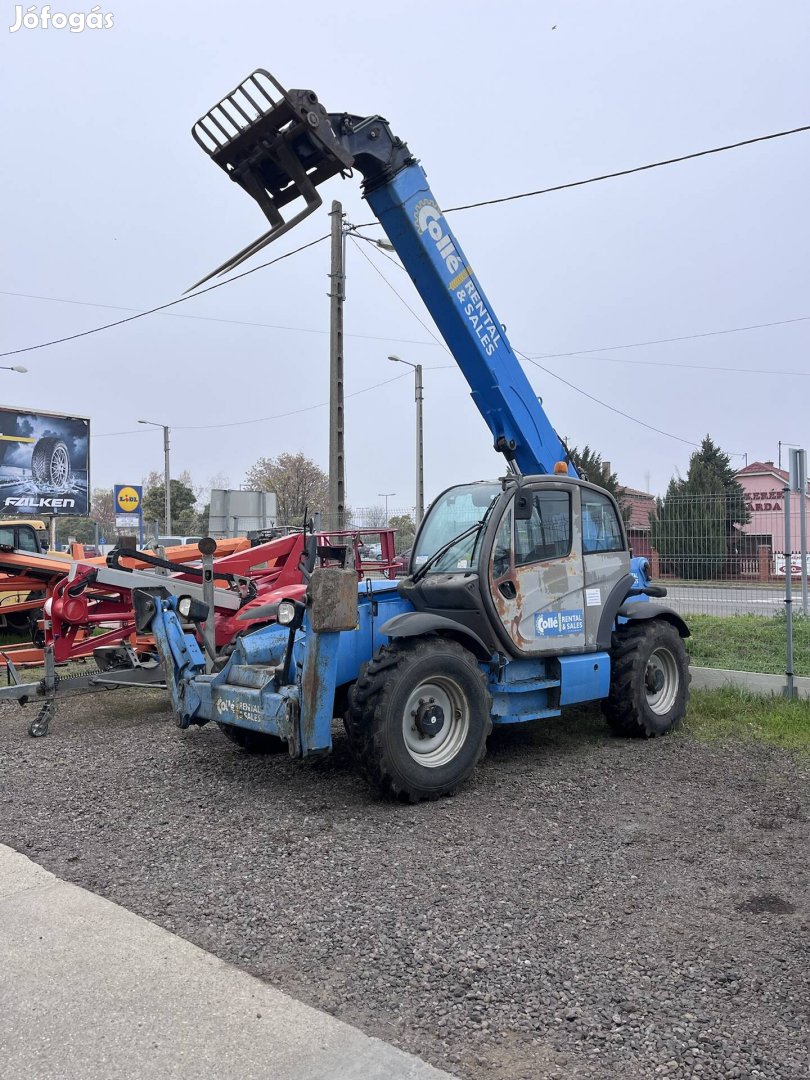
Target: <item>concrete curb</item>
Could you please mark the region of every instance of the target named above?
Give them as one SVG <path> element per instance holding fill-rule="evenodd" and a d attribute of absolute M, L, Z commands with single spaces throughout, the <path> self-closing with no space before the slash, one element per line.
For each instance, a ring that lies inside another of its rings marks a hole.
<path fill-rule="evenodd" d="M 716 689 L 731 685 L 749 690 L 754 693 L 766 695 L 775 694 L 783 697 L 786 684 L 786 675 L 776 675 L 727 669 L 711 668 L 690 666 L 692 688 L 707 689 Z M 810 677 L 794 676 L 794 686 L 798 697 L 810 699 Z"/>
<path fill-rule="evenodd" d="M 136 1077 L 141 1080 L 220 1080 L 224 1077 L 260 1080 L 453 1080 L 447 1073 L 296 1000 L 159 927 L 94 894 L 59 879 L 8 847 L 0 845 L 0 1056 L 4 1080 L 104 1080 Z"/>

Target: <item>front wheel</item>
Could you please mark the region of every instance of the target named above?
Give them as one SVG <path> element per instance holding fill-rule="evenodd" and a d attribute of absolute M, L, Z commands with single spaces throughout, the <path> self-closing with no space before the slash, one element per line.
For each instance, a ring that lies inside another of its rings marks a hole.
<path fill-rule="evenodd" d="M 468 778 L 485 753 L 486 740 L 491 730 L 490 699 L 485 678 L 474 656 L 455 641 L 434 637 L 394 641 L 364 666 L 351 693 L 346 726 L 353 754 L 370 783 L 385 795 L 414 803 L 451 794 Z"/>
<path fill-rule="evenodd" d="M 655 619 L 622 625 L 613 635 L 611 658 L 612 671 L 609 696 L 601 706 L 610 727 L 617 733 L 634 737 L 649 738 L 668 733 L 680 723 L 685 715 L 689 686 L 688 658 L 683 642 L 676 628 L 664 620 Z"/>

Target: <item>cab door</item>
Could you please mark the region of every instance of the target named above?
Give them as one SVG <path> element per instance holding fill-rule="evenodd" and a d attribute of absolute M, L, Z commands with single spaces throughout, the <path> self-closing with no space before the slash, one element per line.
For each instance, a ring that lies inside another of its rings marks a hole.
<path fill-rule="evenodd" d="M 585 593 L 586 636 L 589 643 L 596 642 L 604 606 L 611 600 L 615 590 L 626 589 L 630 563 L 630 554 L 622 524 L 613 500 L 604 492 L 583 485 L 580 490 L 581 508 L 583 564 L 585 577 Z"/>
<path fill-rule="evenodd" d="M 584 577 L 581 547 L 579 487 L 560 482 L 521 487 L 503 514 L 493 545 L 489 561 L 488 586 L 497 617 L 515 651 L 525 655 L 538 655 L 581 650 L 585 645 Z M 515 499 L 522 500 L 522 509 L 516 509 Z"/>

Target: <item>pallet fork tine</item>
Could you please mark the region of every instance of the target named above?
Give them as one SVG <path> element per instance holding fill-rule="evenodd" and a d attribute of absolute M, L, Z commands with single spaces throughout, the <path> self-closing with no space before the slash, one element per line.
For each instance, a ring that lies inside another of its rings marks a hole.
<path fill-rule="evenodd" d="M 199 146 L 258 203 L 271 225 L 270 229 L 187 289 L 189 293 L 214 277 L 232 270 L 284 233 L 292 229 L 323 203 L 316 187 L 337 173 L 346 173 L 352 168 L 353 158 L 335 135 L 329 115 L 311 90 L 287 90 L 265 69 L 257 69 L 194 124 L 192 134 Z M 280 208 L 302 197 L 305 205 L 286 221 Z"/>

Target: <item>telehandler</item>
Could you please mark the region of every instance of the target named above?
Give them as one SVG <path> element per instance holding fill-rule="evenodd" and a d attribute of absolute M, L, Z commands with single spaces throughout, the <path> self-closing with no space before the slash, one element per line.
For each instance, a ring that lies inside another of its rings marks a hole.
<path fill-rule="evenodd" d="M 342 717 L 357 764 L 375 788 L 391 797 L 413 802 L 449 794 L 471 776 L 493 727 L 557 716 L 569 704 L 600 700 L 609 725 L 622 734 L 649 738 L 669 732 L 684 716 L 690 675 L 683 640 L 690 632 L 677 612 L 648 600 L 666 593 L 648 582 L 645 560 L 632 560 L 619 507 L 608 492 L 578 476 L 429 187 L 423 168 L 382 117 L 327 112 L 311 90 L 286 90 L 266 71 L 255 71 L 194 125 L 193 136 L 217 165 L 257 201 L 272 227 L 214 273 L 228 272 L 320 206 L 318 186 L 336 174 L 361 173 L 364 195 L 440 330 L 507 465 L 503 479 L 454 485 L 434 499 L 415 537 L 408 576 L 398 581 L 358 581 L 351 571 L 321 568 L 310 575 L 305 599 L 274 604 L 275 625 L 240 637 L 224 667 L 209 673 L 195 637 L 183 633 L 182 620 L 203 620 L 208 612 L 199 600 L 140 589 L 135 595 L 136 623 L 156 636 L 179 727 L 215 721 L 232 740 L 247 750 L 283 751 L 308 759 L 331 750 L 333 718 Z M 286 219 L 281 211 L 298 201 L 299 209 Z"/>

